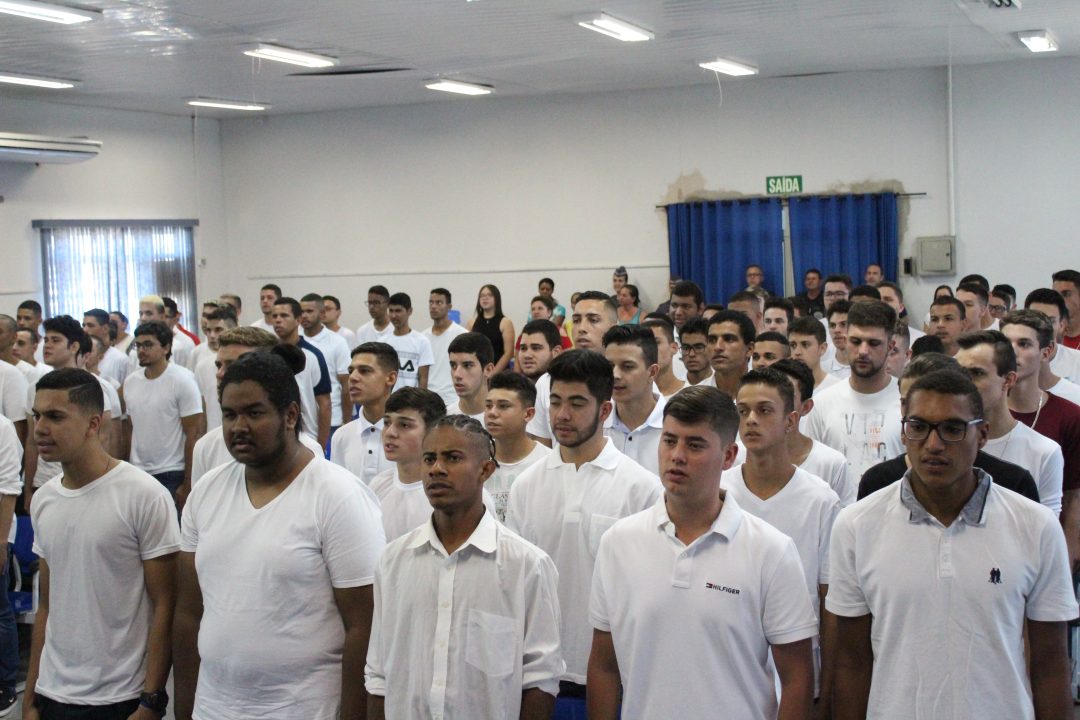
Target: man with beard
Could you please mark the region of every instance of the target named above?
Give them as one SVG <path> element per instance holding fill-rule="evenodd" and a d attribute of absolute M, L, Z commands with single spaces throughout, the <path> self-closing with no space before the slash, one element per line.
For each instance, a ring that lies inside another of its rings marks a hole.
<path fill-rule="evenodd" d="M 847 344 L 851 367 L 850 378 L 815 395 L 815 410 L 807 419 L 807 435 L 844 453 L 854 476 L 860 477 L 869 467 L 900 454 L 903 450 L 900 428 L 901 414 L 897 380 L 887 373 L 887 359 L 892 349 L 896 318 L 896 312 L 881 300 L 854 304 L 848 313 Z"/>
<path fill-rule="evenodd" d="M 611 363 L 597 351 L 576 349 L 562 353 L 551 363 L 550 427 L 558 447 L 519 476 L 511 488 L 506 518 L 508 526 L 549 554 L 559 571 L 559 599 L 563 614 L 560 636 L 567 668 L 560 685 L 557 713 L 584 710 L 586 673 L 591 637 L 588 608 L 594 561 L 601 536 L 617 520 L 652 506 L 660 496 L 661 487 L 657 477 L 617 450 L 613 442 L 603 434 L 603 424 L 612 411 L 613 372 Z"/>
<path fill-rule="evenodd" d="M 377 502 L 355 476 L 300 445 L 300 399 L 292 368 L 275 354 L 256 351 L 238 359 L 224 372 L 221 395 L 224 438 L 235 461 L 218 467 L 194 488 L 183 512 L 177 610 L 174 624 L 176 718 L 293 717 L 321 720 L 361 716 L 367 700 L 362 678 L 373 609 L 372 583 L 376 564 L 385 543 Z"/>

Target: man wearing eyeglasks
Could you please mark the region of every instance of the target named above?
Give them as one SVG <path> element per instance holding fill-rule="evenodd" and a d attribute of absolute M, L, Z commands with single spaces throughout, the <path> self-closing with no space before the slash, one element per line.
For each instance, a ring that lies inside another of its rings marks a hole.
<path fill-rule="evenodd" d="M 995 484 L 988 474 L 972 465 L 978 452 L 989 434 L 978 389 L 966 376 L 949 369 L 925 375 L 910 388 L 902 430 L 910 468 L 902 480 L 843 510 L 834 525 L 830 550 L 831 573 L 826 608 L 838 617 L 835 681 L 834 718 L 961 717 L 1068 718 L 1072 715 L 1065 623 L 1077 617 L 1078 609 L 1070 577 L 1066 544 L 1052 511 Z M 1025 628 L 1030 648 L 1025 656 Z"/>

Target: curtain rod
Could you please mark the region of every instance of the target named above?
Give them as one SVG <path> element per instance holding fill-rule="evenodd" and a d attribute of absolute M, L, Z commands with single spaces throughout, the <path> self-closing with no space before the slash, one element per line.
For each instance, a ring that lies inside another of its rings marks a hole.
<path fill-rule="evenodd" d="M 815 194 L 808 195 L 792 195 L 770 196 L 751 196 L 714 200 L 691 200 L 686 202 L 702 202 L 752 200 L 768 199 L 772 197 L 779 197 L 782 202 L 787 202 L 793 197 L 836 197 L 838 195 Z M 928 196 L 928 192 L 913 192 L 909 193 L 894 193 L 899 198 L 924 197 Z M 654 205 L 656 210 L 665 209 L 671 205 L 687 203 L 670 203 Z M 839 195 L 852 195 L 860 193 L 840 193 Z M 878 193 L 867 193 L 870 194 L 880 194 Z"/>

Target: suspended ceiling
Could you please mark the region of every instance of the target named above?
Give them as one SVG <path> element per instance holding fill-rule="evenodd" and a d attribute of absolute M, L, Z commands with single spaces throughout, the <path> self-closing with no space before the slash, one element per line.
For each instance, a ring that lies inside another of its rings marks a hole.
<path fill-rule="evenodd" d="M 103 10 L 103 18 L 82 26 L 64 26 L 0 14 L 0 71 L 77 80 L 74 90 L 52 91 L 0 86 L 0 97 L 31 97 L 57 102 L 188 115 L 185 99 L 196 96 L 269 102 L 273 114 L 430 102 L 485 102 L 427 91 L 423 81 L 444 76 L 494 85 L 498 97 L 670 87 L 716 82 L 698 63 L 724 56 L 756 64 L 765 77 L 1022 60 L 1038 62 L 1014 36 L 1019 30 L 1050 29 L 1062 46 L 1056 56 L 1080 54 L 1080 0 L 1023 0 L 1022 9 L 991 9 L 985 0 L 612 0 L 594 3 L 548 0 L 105 0 L 72 4 Z M 241 52 L 257 41 L 335 55 L 348 75 L 301 76 L 303 68 L 247 58 Z M 578 27 L 575 21 L 581 14 L 601 10 L 653 30 L 655 41 L 625 44 Z M 202 114 L 231 117 L 235 114 L 200 110 Z"/>

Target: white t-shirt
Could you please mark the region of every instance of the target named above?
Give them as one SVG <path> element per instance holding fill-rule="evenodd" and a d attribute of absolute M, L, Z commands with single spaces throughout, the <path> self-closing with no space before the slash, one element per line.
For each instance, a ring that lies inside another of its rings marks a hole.
<path fill-rule="evenodd" d="M 260 318 L 250 324 L 250 326 L 264 330 L 272 334 L 275 332 L 271 323 L 266 322 L 264 318 Z"/>
<path fill-rule="evenodd" d="M 433 362 L 429 370 L 428 389 L 439 394 L 445 404 L 449 405 L 457 399 L 450 373 L 448 349 L 452 340 L 462 334 L 468 332 L 466 328 L 452 321 L 448 328 L 436 336 L 431 328 L 426 329 L 421 333 L 428 340 L 431 347 Z"/>
<path fill-rule="evenodd" d="M 563 462 L 559 448 L 552 449 L 543 460 L 534 464 L 519 476 L 510 489 L 506 520 L 508 526 L 550 555 L 559 571 L 559 597 L 562 610 L 561 638 L 567 669 L 565 679 L 584 685 L 591 640 L 591 632 L 587 610 L 594 563 L 601 536 L 617 520 L 649 507 L 661 496 L 661 485 L 657 477 L 617 450 L 608 438 L 604 448 L 595 459 L 576 468 L 573 463 Z"/>
<path fill-rule="evenodd" d="M 841 506 L 846 506 L 856 501 L 858 484 L 851 476 L 845 455 L 815 440 L 811 450 L 805 460 L 798 466 L 803 470 L 825 481 L 839 497 Z"/>
<path fill-rule="evenodd" d="M 422 480 L 406 484 L 400 480 L 396 464 L 393 467 L 380 473 L 372 480 L 370 488 L 379 501 L 387 543 L 391 542 L 427 522 L 432 514 L 433 510 L 424 491 Z M 483 502 L 490 512 L 494 511 L 493 501 L 485 486 L 483 493 Z"/>
<path fill-rule="evenodd" d="M 301 348 L 305 355 L 306 362 L 305 368 L 294 376 L 297 382 L 301 401 L 301 431 L 314 439 L 318 439 L 318 405 L 315 395 L 315 390 L 322 378 L 322 375 L 316 355 L 306 348 Z"/>
<path fill-rule="evenodd" d="M 201 359 L 194 370 L 194 376 L 204 404 L 207 430 L 222 426 L 222 415 L 218 394 L 217 379 L 216 354 L 211 353 L 210 357 Z"/>
<path fill-rule="evenodd" d="M 305 336 L 306 340 L 316 346 L 322 353 L 330 374 L 331 394 L 331 426 L 336 427 L 342 425 L 342 395 L 343 389 L 338 379 L 338 375 L 348 375 L 351 362 L 350 349 L 347 343 L 343 337 L 323 326 L 320 332 L 314 336 Z"/>
<path fill-rule="evenodd" d="M 201 660 L 193 717 L 197 720 L 248 720 L 255 717 L 336 720 L 339 712 L 344 629 L 332 589 L 371 585 L 384 540 L 379 508 L 348 472 L 316 456 L 280 495 L 261 508 L 252 507 L 245 484 L 245 466 L 235 462 L 215 469 L 194 487 L 183 512 L 181 551 L 193 552 L 204 606 L 197 644 Z"/>
<path fill-rule="evenodd" d="M 216 352 L 211 349 L 208 342 L 203 342 L 195 346 L 194 350 L 188 355 L 186 367 L 194 373 L 199 365 L 208 359 L 212 364 L 216 357 Z"/>
<path fill-rule="evenodd" d="M 729 494 L 710 530 L 687 546 L 677 538 L 662 498 L 650 508 L 615 523 L 600 542 L 589 610 L 591 627 L 611 633 L 623 686 L 622 716 L 628 718 L 680 718 L 688 720 L 723 717 L 741 720 L 775 720 L 778 707 L 775 674 L 769 659 L 769 645 L 797 642 L 818 635 L 818 624 L 806 590 L 806 583 L 794 542 L 773 527 L 743 510 Z M 688 677 L 705 679 L 688 686 Z"/>
<path fill-rule="evenodd" d="M 529 421 L 526 427 L 527 433 L 536 438 L 551 440 L 552 436 L 549 417 L 550 411 L 550 399 L 551 379 L 549 374 L 545 372 L 535 382 L 536 397 L 534 405 L 535 410 L 533 418 Z"/>
<path fill-rule="evenodd" d="M 185 437 L 181 424 L 181 419 L 202 413 L 202 398 L 192 372 L 175 363 L 168 363 L 164 372 L 152 381 L 146 377 L 145 368 L 128 376 L 123 385 L 124 400 L 132 426 L 131 450 L 130 455 L 132 464 L 151 474 L 183 470 Z"/>
<path fill-rule="evenodd" d="M 137 698 L 143 690 L 146 668 L 146 654 L 153 608 L 144 583 L 143 562 L 179 551 L 179 536 L 175 507 L 167 490 L 153 478 L 122 460 L 109 472 L 78 490 L 65 488 L 58 475 L 36 491 L 31 506 L 35 553 L 47 560 L 50 571 L 49 614 L 36 692 L 60 702 L 93 705 L 110 704 Z"/>
<path fill-rule="evenodd" d="M 1080 405 L 1080 386 L 1062 377 L 1054 386 L 1048 389 L 1049 392 L 1073 403 Z"/>
<path fill-rule="evenodd" d="M 988 439 L 982 450 L 988 454 L 1026 469 L 1030 472 L 1037 485 L 1040 502 L 1058 516 L 1062 508 L 1064 463 L 1063 454 L 1058 443 L 1044 436 L 1018 420 L 1012 430 L 999 438 Z"/>
<path fill-rule="evenodd" d="M 40 362 L 35 365 L 31 365 L 25 361 L 21 360 L 15 366 L 23 375 L 29 385 L 35 385 L 38 380 L 53 369 L 53 368 Z"/>
<path fill-rule="evenodd" d="M 604 424 L 604 435 L 611 439 L 617 449 L 634 460 L 640 465 L 655 475 L 659 475 L 659 466 L 658 449 L 663 427 L 663 415 L 666 399 L 656 391 L 654 395 L 655 404 L 653 410 L 643 423 L 637 428 L 629 428 L 617 415 L 617 405 L 613 403 L 612 410 Z"/>
<path fill-rule="evenodd" d="M 901 411 L 897 380 L 890 377 L 888 384 L 880 392 L 869 394 L 859 393 L 851 388 L 850 382 L 839 383 L 814 396 L 814 411 L 807 417 L 806 428 L 807 435 L 843 453 L 847 458 L 853 477 L 860 477 L 870 467 L 905 452 L 901 440 Z"/>
<path fill-rule="evenodd" d="M 370 320 L 365 324 L 357 329 L 355 336 L 357 345 L 369 342 L 388 342 L 387 337 L 393 335 L 394 329 L 393 324 L 388 321 L 386 325 L 381 331 L 376 329 L 374 324 L 374 320 Z"/>
<path fill-rule="evenodd" d="M 191 484 L 193 486 L 212 470 L 224 464 L 235 461 L 229 452 L 224 437 L 224 428 L 219 426 L 205 433 L 196 443 L 193 449 L 192 461 Z M 314 453 L 318 457 L 323 457 L 323 450 L 314 439 L 304 433 L 299 433 L 299 442 Z"/>
<path fill-rule="evenodd" d="M 178 329 L 174 329 L 171 350 L 170 362 L 189 368 L 190 358 L 196 347 L 195 343 L 184 333 Z"/>
<path fill-rule="evenodd" d="M 1056 343 L 1056 349 L 1054 357 L 1050 361 L 1049 366 L 1051 371 L 1055 374 L 1073 383 L 1080 383 L 1080 350 L 1068 347 L 1061 343 Z"/>
<path fill-rule="evenodd" d="M 334 331 L 341 336 L 345 340 L 351 356 L 351 352 L 358 344 L 356 338 L 356 333 L 349 329 L 343 326 L 339 326 L 338 330 Z"/>
<path fill-rule="evenodd" d="M 460 400 L 456 400 L 447 406 L 446 415 L 463 414 L 469 417 L 476 420 L 486 427 L 485 415 L 486 415 L 485 411 L 475 414 L 464 413 L 460 407 Z"/>
<path fill-rule="evenodd" d="M 441 718 L 445 720 L 506 719 L 519 718 L 523 690 L 536 688 L 555 696 L 564 666 L 559 650 L 559 611 L 556 592 L 557 574 L 552 561 L 543 552 L 495 521 L 487 512 L 467 541 L 448 555 L 429 520 L 387 547 L 380 561 L 375 578 L 375 608 L 366 671 L 366 687 L 371 694 L 385 697 L 386 718 Z"/>
<path fill-rule="evenodd" d="M 14 422 L 25 421 L 30 412 L 30 408 L 27 404 L 29 381 L 16 367 L 0 360 L 0 414 Z"/>
<path fill-rule="evenodd" d="M 21 494 L 23 489 L 23 485 L 21 477 L 23 461 L 23 447 L 20 443 L 13 423 L 5 417 L 0 416 L 0 495 L 10 495 L 17 496 Z M 12 523 L 7 541 L 12 544 L 15 540 L 16 532 L 14 509 L 12 515 Z"/>
<path fill-rule="evenodd" d="M 1034 720 L 1024 642 L 1024 621 L 1061 622 L 1077 618 L 1077 605 L 1062 528 L 1051 511 L 991 482 L 981 503 L 977 497 L 947 529 L 918 506 L 904 503 L 911 486 L 906 478 L 842 510 L 834 524 L 830 553 L 830 585 L 825 607 L 832 613 L 845 617 L 873 616 L 871 640 L 874 659 L 867 718 L 1008 718 L 1012 720 Z"/>
<path fill-rule="evenodd" d="M 386 459 L 381 437 L 385 421 L 381 417 L 374 423 L 370 423 L 361 411 L 358 417 L 340 428 L 332 437 L 330 458 L 331 462 L 346 468 L 370 486 L 376 475 L 395 466 Z"/>
<path fill-rule="evenodd" d="M 381 340 L 395 348 L 398 356 L 399 370 L 394 390 L 409 386 L 414 387 L 418 385 L 420 367 L 431 366 L 434 360 L 430 343 L 424 335 L 414 330 L 405 335 L 397 335 L 392 332 Z"/>
<path fill-rule="evenodd" d="M 515 481 L 523 472 L 536 463 L 546 457 L 552 450 L 537 442 L 532 451 L 522 459 L 514 463 L 510 463 L 499 461 L 499 466 L 485 483 L 485 489 L 491 493 L 494 503 L 496 517 L 501 522 L 506 522 L 506 513 L 510 490 Z"/>
<path fill-rule="evenodd" d="M 101 375 L 116 381 L 117 385 L 121 385 L 129 372 L 128 361 L 128 356 L 114 347 L 108 347 L 98 364 L 98 370 Z"/>
<path fill-rule="evenodd" d="M 103 391 L 104 411 L 110 413 L 110 421 L 125 418 L 117 390 L 105 378 L 95 375 Z M 37 460 L 37 469 L 32 483 L 35 488 L 40 487 L 63 471 L 60 462 L 47 461 L 39 456 Z M 36 383 L 29 386 L 27 396 L 28 415 L 32 414 L 33 406 L 36 396 Z M 42 365 L 52 371 L 51 367 Z"/>
<path fill-rule="evenodd" d="M 813 396 L 816 397 L 818 393 L 834 385 L 843 381 L 841 377 L 827 372 L 823 380 L 815 385 Z"/>

